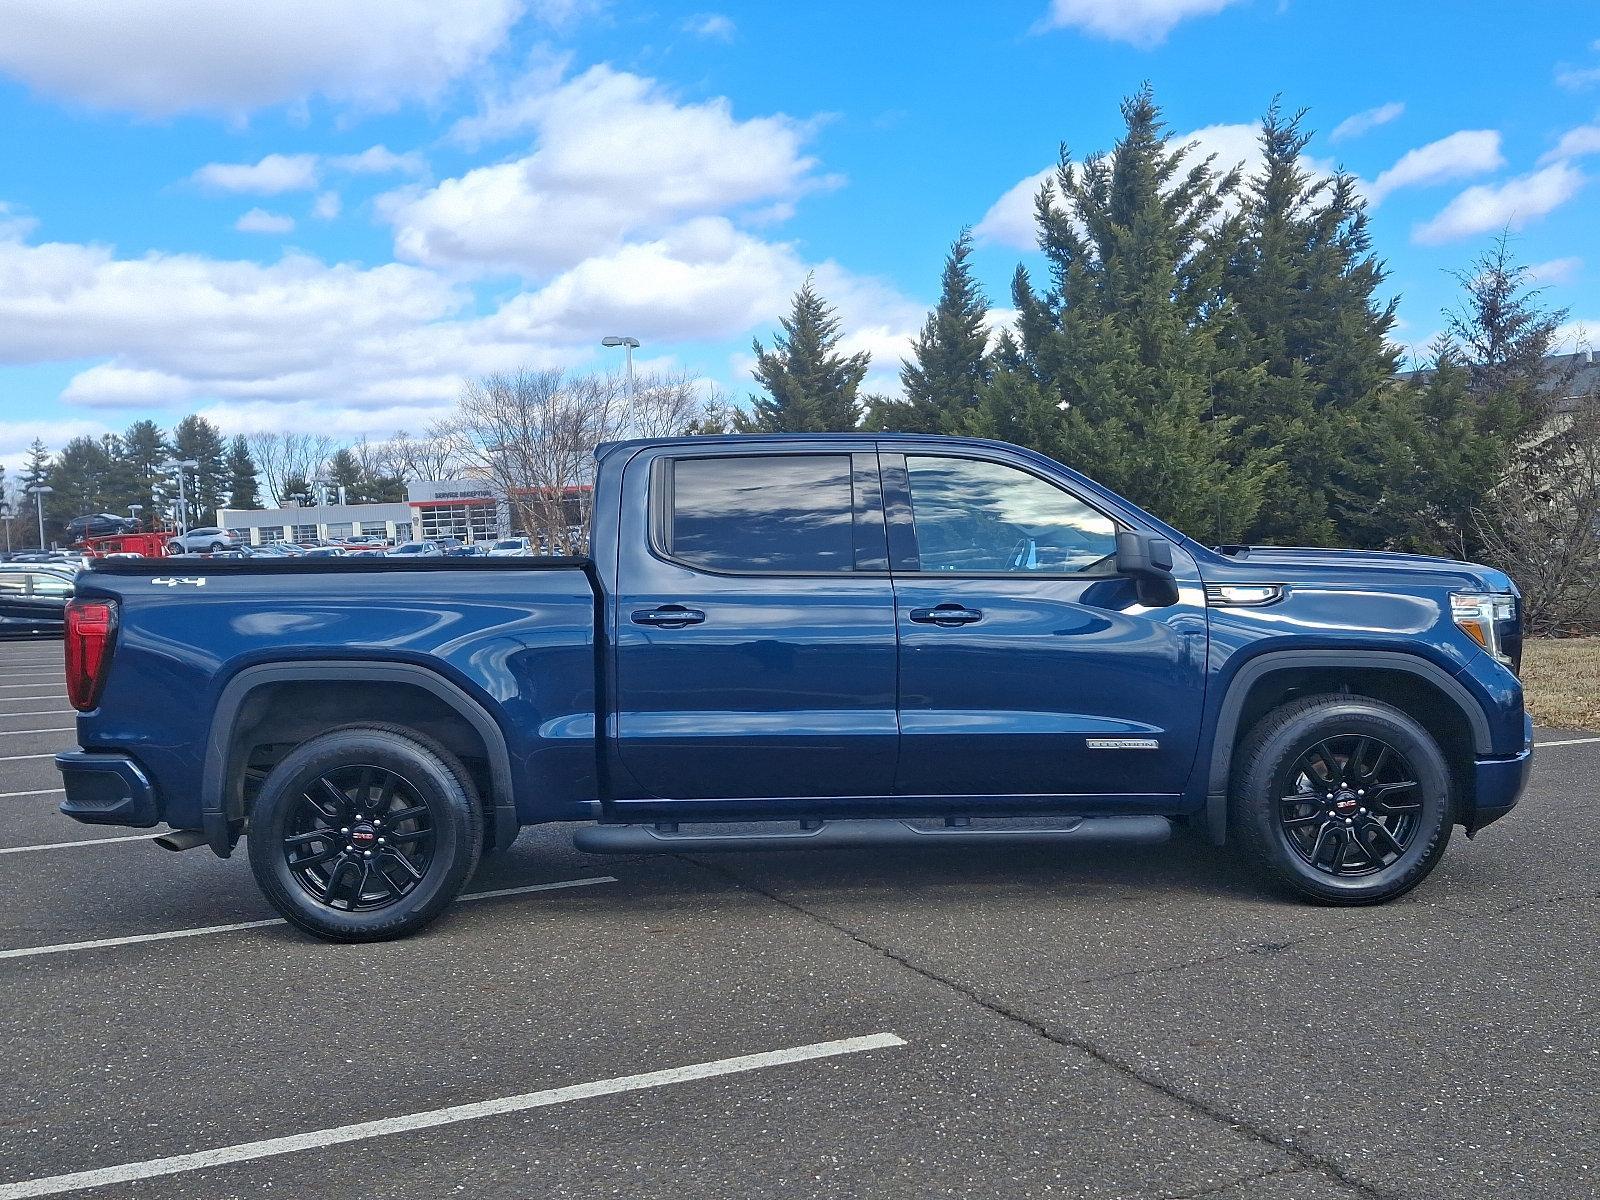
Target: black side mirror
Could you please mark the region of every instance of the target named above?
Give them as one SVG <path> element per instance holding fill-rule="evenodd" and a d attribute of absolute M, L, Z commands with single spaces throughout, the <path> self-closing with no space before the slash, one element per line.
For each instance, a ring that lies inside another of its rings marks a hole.
<path fill-rule="evenodd" d="M 1125 531 L 1117 534 L 1116 565 L 1118 573 L 1132 577 L 1136 583 L 1140 603 L 1150 607 L 1165 607 L 1177 603 L 1179 596 L 1177 585 L 1172 573 L 1174 560 L 1172 544 L 1165 538 L 1138 531 Z"/>

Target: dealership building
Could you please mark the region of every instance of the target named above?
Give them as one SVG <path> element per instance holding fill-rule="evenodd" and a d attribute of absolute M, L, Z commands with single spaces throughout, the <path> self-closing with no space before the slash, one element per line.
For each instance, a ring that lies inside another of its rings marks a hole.
<path fill-rule="evenodd" d="M 511 506 L 482 480 L 415 481 L 408 483 L 406 502 L 326 505 L 255 510 L 219 509 L 218 525 L 245 535 L 252 546 L 282 541 L 336 541 L 356 535 L 378 536 L 398 542 L 449 536 L 473 542 L 511 536 L 519 531 Z"/>

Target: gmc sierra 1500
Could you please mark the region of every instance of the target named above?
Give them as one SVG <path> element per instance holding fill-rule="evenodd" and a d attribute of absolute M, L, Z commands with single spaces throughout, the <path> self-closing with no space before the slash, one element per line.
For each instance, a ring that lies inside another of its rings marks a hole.
<path fill-rule="evenodd" d="M 86 822 L 172 828 L 164 843 L 230 853 L 242 835 L 264 894 L 295 925 L 332 940 L 376 940 L 419 929 L 455 897 L 486 848 L 505 847 L 524 824 L 581 820 L 580 848 L 624 852 L 1009 841 L 1159 841 L 1176 821 L 1238 844 L 1280 883 L 1321 903 L 1374 904 L 1413 888 L 1437 863 L 1456 824 L 1470 836 L 1516 804 L 1531 765 L 1531 731 L 1516 673 L 1521 644 L 1518 594 L 1507 576 L 1482 566 L 1396 553 L 1204 546 L 1073 471 L 1022 448 L 980 440 L 862 434 L 646 440 L 599 447 L 590 558 L 101 561 L 81 574 L 67 614 L 67 663 L 81 749 L 59 755 L 68 815 Z"/>

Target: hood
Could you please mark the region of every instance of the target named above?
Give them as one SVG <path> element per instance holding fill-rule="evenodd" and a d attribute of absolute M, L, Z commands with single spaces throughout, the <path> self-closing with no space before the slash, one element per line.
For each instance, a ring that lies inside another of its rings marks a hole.
<path fill-rule="evenodd" d="M 1378 573 L 1437 576 L 1445 581 L 1458 580 L 1464 585 L 1492 592 L 1517 592 L 1515 585 L 1505 573 L 1488 566 L 1435 556 L 1394 552 L 1305 547 L 1246 546 L 1230 545 L 1218 547 L 1215 552 L 1228 565 L 1261 574 L 1284 569 L 1306 568 L 1336 576 L 1345 573 L 1365 577 Z"/>

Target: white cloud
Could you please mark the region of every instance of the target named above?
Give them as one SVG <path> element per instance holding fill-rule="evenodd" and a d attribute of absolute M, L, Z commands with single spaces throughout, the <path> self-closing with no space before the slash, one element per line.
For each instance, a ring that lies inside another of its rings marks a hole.
<path fill-rule="evenodd" d="M 737 33 L 735 23 L 725 15 L 717 13 L 699 13 L 685 19 L 681 26 L 684 31 L 702 39 L 726 42 L 732 42 Z"/>
<path fill-rule="evenodd" d="M 1459 132 L 1407 152 L 1390 168 L 1379 174 L 1366 191 L 1370 202 L 1375 206 L 1390 193 L 1400 188 L 1445 182 L 1495 170 L 1506 164 L 1500 148 L 1501 136 L 1494 130 L 1469 130 Z"/>
<path fill-rule="evenodd" d="M 1406 106 L 1400 102 L 1390 102 L 1351 115 L 1336 125 L 1329 135 L 1331 141 L 1336 142 L 1361 137 L 1373 129 L 1393 121 L 1403 115 Z"/>
<path fill-rule="evenodd" d="M 312 209 L 312 216 L 319 220 L 334 220 L 340 215 L 342 208 L 341 196 L 335 191 L 324 191 L 317 196 Z"/>
<path fill-rule="evenodd" d="M 1437 216 L 1413 229 L 1412 240 L 1422 244 L 1437 244 L 1505 228 L 1519 229 L 1537 217 L 1545 215 L 1574 197 L 1586 182 L 1583 173 L 1569 163 L 1560 162 L 1497 185 L 1481 185 L 1468 188 L 1457 196 Z"/>
<path fill-rule="evenodd" d="M 1592 155 L 1600 152 L 1600 125 L 1592 124 L 1576 127 L 1564 133 L 1554 148 L 1543 155 L 1539 160 L 1541 165 L 1552 162 Z"/>
<path fill-rule="evenodd" d="M 368 175 L 390 174 L 425 175 L 429 168 L 419 152 L 396 153 L 380 144 L 359 153 L 324 157 L 314 154 L 270 154 L 255 163 L 209 163 L 192 174 L 191 181 L 210 192 L 276 195 L 291 191 L 316 189 L 325 169 L 351 174 Z"/>
<path fill-rule="evenodd" d="M 1216 14 L 1240 0 L 1051 0 L 1049 9 L 1034 27 L 1036 32 L 1059 28 L 1072 27 L 1103 38 L 1128 42 L 1146 48 L 1159 44 L 1178 23 L 1191 18 Z"/>
<path fill-rule="evenodd" d="M 278 234 L 291 232 L 296 226 L 293 218 L 283 214 L 272 213 L 258 207 L 249 210 L 237 219 L 234 228 L 240 232 Z"/>
<path fill-rule="evenodd" d="M 1556 78 L 1557 84 L 1567 90 L 1576 92 L 1586 90 L 1600 84 L 1600 67 L 1576 68 L 1564 66 L 1557 69 Z"/>
<path fill-rule="evenodd" d="M 358 154 L 329 157 L 326 162 L 334 169 L 355 174 L 395 174 L 424 175 L 428 169 L 425 159 L 417 152 L 395 153 L 379 143 Z"/>
<path fill-rule="evenodd" d="M 991 205 L 974 229 L 974 236 L 982 241 L 998 243 L 1017 249 L 1037 250 L 1037 229 L 1035 217 L 1035 203 L 1040 187 L 1056 175 L 1053 166 L 1029 176 L 1016 183 Z"/>
<path fill-rule="evenodd" d="M 274 195 L 296 190 L 308 190 L 317 186 L 318 160 L 314 154 L 269 154 L 254 164 L 234 163 L 210 163 L 197 170 L 191 177 L 192 181 L 209 191 Z"/>
<path fill-rule="evenodd" d="M 64 243 L 29 244 L 18 234 L 0 238 L 0 364 L 88 363 L 64 388 L 63 399 L 75 406 L 105 410 L 201 410 L 231 432 L 260 428 L 314 427 L 343 435 L 387 433 L 400 424 L 416 430 L 453 405 L 465 376 L 519 367 L 581 367 L 595 363 L 600 336 L 621 330 L 639 336 L 650 348 L 771 332 L 809 268 L 792 245 L 762 241 L 720 217 L 699 217 L 674 226 L 660 237 L 591 258 L 537 288 L 480 311 L 471 291 L 430 270 L 394 263 L 368 269 L 292 253 L 272 264 L 161 254 L 119 259 L 109 247 Z M 856 340 L 886 347 L 920 322 L 923 309 L 884 285 L 825 262 L 814 269 L 825 295 L 838 306 L 846 329 Z M 44 435 L 56 447 L 66 423 L 52 422 Z"/>
<path fill-rule="evenodd" d="M 52 417 L 47 419 L 19 420 L 0 420 L 0 465 L 11 475 L 7 482 L 13 488 L 19 486 L 17 477 L 27 459 L 27 448 L 36 438 L 52 449 L 58 448 L 67 441 L 79 436 L 97 437 L 112 430 L 98 420 Z M 32 513 L 20 511 L 16 519 L 23 519 Z"/>
<path fill-rule="evenodd" d="M 403 258 L 428 265 L 493 273 L 515 271 L 536 275 L 573 266 L 588 257 L 618 248 L 630 234 L 652 236 L 676 220 L 787 200 L 829 181 L 814 176 L 815 161 L 801 152 L 812 126 L 782 115 L 736 120 L 725 98 L 679 105 L 650 80 L 600 65 L 544 94 L 527 116 L 536 128 L 536 150 L 526 157 L 473 170 L 421 192 L 396 194 L 383 208 L 395 228 L 396 252 Z"/>
<path fill-rule="evenodd" d="M 1556 285 L 1568 283 L 1576 279 L 1583 265 L 1583 260 L 1578 257 L 1564 257 L 1535 264 L 1526 268 L 1526 273 L 1533 282 L 1542 285 Z"/>
<path fill-rule="evenodd" d="M 0 69 L 42 93 L 95 107 L 127 110 L 150 117 L 194 111 L 240 116 L 256 109 L 320 97 L 381 111 L 408 100 L 431 100 L 497 50 L 526 6 L 525 0 L 352 0 L 280 0 L 242 5 L 231 0 L 145 0 L 107 5 L 101 0 L 10 0 L 6 7 L 6 32 L 0 40 Z"/>

